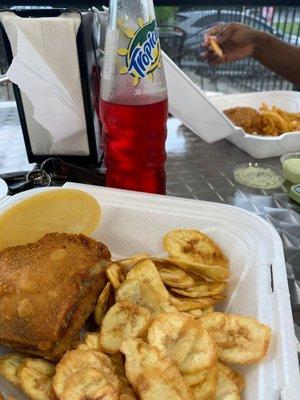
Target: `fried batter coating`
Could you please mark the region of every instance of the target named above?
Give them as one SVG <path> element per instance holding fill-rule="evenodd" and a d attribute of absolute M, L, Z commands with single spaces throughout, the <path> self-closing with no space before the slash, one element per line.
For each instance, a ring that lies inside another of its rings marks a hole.
<path fill-rule="evenodd" d="M 106 246 L 92 239 L 82 235 L 59 233 L 52 233 L 46 235 L 37 242 L 26 245 L 7 248 L 0 252 L 0 344 L 17 348 L 23 351 L 43 356 L 49 359 L 59 359 L 68 350 L 74 348 L 79 338 L 79 332 L 88 317 L 93 311 L 99 295 L 106 282 L 105 268 L 110 259 L 110 253 Z"/>
<path fill-rule="evenodd" d="M 261 121 L 261 117 L 259 113 L 255 109 L 248 107 L 236 107 L 224 110 L 224 114 L 237 126 L 243 128 L 245 132 L 250 133 L 258 133 L 260 130 Z"/>

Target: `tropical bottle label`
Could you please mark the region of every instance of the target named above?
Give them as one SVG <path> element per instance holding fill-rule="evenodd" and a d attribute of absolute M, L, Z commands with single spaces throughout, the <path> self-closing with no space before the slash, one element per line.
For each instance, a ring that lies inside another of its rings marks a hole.
<path fill-rule="evenodd" d="M 156 68 L 161 68 L 161 53 L 157 27 L 156 20 L 152 20 L 146 23 L 145 23 L 143 19 L 139 17 L 137 21 L 138 23 L 138 29 L 135 31 L 131 29 L 124 29 L 124 35 L 129 39 L 127 48 L 119 48 L 117 53 L 120 56 L 125 58 L 125 66 L 119 69 L 120 74 L 129 74 L 133 77 L 132 86 L 138 86 L 141 79 L 147 78 L 151 81 L 154 81 Z"/>

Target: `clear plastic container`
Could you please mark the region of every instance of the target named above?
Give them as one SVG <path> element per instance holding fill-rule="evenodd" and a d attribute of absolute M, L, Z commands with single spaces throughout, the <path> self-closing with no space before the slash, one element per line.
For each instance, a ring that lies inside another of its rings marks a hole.
<path fill-rule="evenodd" d="M 278 175 L 276 171 L 270 166 L 266 164 L 260 163 L 245 163 L 235 167 L 233 170 L 234 177 L 237 182 L 243 185 L 250 187 L 262 189 L 274 189 L 279 187 L 283 184 L 284 180 L 282 176 Z"/>
<path fill-rule="evenodd" d="M 293 183 L 300 183 L 300 152 L 295 152 L 297 153 L 289 153 L 281 157 L 281 161 L 283 169 L 283 174 L 286 180 L 287 180 Z"/>

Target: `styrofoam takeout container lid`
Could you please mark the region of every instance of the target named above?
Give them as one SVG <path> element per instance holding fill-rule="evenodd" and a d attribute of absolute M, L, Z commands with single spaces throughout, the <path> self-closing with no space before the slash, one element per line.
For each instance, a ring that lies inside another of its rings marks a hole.
<path fill-rule="evenodd" d="M 8 191 L 8 187 L 6 183 L 3 179 L 0 178 L 0 202 L 6 198 L 7 196 Z"/>
<path fill-rule="evenodd" d="M 265 158 L 279 156 L 291 152 L 300 151 L 300 131 L 283 134 L 277 137 L 267 136 L 263 136 L 247 134 L 242 128 L 236 128 L 234 134 L 226 138 L 231 142 L 255 158 Z M 210 101 L 221 111 L 230 108 L 239 106 L 242 107 L 250 107 L 258 109 L 264 101 L 270 106 L 277 106 L 288 112 L 300 112 L 300 92 L 290 91 L 265 91 L 261 92 L 216 96 L 210 97 Z"/>
<path fill-rule="evenodd" d="M 296 340 L 293 325 L 282 244 L 279 235 L 269 223 L 249 212 L 235 207 L 193 200 L 146 194 L 79 184 L 68 183 L 64 187 L 84 190 L 94 196 L 101 203 L 102 213 L 102 220 L 98 230 L 94 232 L 93 236 L 107 245 L 115 256 L 124 257 L 143 252 L 155 255 L 163 255 L 162 238 L 169 230 L 180 228 L 192 228 L 202 230 L 214 239 L 221 247 L 229 259 L 231 267 L 231 275 L 228 285 L 228 300 L 218 307 L 221 310 L 254 317 L 272 327 L 272 340 L 267 357 L 259 362 L 251 365 L 233 366 L 246 377 L 246 388 L 243 396 L 243 400 L 299 400 L 300 380 L 296 346 Z M 14 394 L 17 400 L 26 399 L 20 393 L 0 377 L 0 391 L 5 395 Z M 12 197 L 1 209 L 41 190 L 34 189 Z M 43 190 L 53 190 L 53 188 L 44 188 Z"/>
<path fill-rule="evenodd" d="M 163 51 L 162 53 L 163 61 L 167 84 L 169 105 L 169 110 L 172 115 L 181 120 L 183 124 L 208 143 L 212 143 L 225 138 L 231 135 L 235 132 L 235 127 L 224 115 L 210 100 L 205 93 L 197 86 L 191 80 Z"/>

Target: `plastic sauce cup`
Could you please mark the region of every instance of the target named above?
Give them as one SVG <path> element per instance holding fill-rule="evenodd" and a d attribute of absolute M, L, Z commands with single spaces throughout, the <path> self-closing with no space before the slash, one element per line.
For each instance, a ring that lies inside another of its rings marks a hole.
<path fill-rule="evenodd" d="M 290 153 L 282 156 L 280 160 L 281 160 L 282 165 L 283 169 L 283 175 L 285 179 L 293 183 L 300 183 L 300 152 L 296 152 L 298 153 Z"/>

